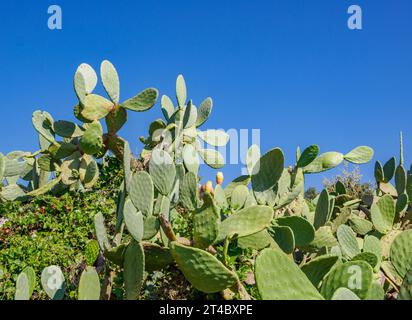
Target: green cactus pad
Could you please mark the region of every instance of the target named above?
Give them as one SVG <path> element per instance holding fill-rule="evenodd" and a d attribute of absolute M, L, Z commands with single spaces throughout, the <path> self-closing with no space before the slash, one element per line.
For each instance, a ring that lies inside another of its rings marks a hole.
<path fill-rule="evenodd" d="M 149 240 L 153 238 L 159 231 L 160 227 L 160 223 L 158 217 L 154 216 L 148 216 L 144 221 L 144 229 L 143 240 Z"/>
<path fill-rule="evenodd" d="M 378 161 L 375 162 L 374 172 L 374 176 L 377 183 L 383 182 L 384 180 L 384 173 L 383 168 L 380 162 Z"/>
<path fill-rule="evenodd" d="M 200 149 L 198 152 L 201 157 L 206 164 L 210 167 L 214 169 L 219 169 L 223 167 L 225 163 L 224 157 L 223 157 L 221 153 L 215 150 L 211 149 Z"/>
<path fill-rule="evenodd" d="M 198 110 L 198 113 L 196 123 L 196 127 L 200 127 L 202 124 L 206 122 L 206 121 L 209 117 L 212 111 L 213 106 L 213 102 L 211 98 L 209 97 L 202 102 Z"/>
<path fill-rule="evenodd" d="M 297 216 L 290 216 L 286 217 L 283 217 L 276 219 L 276 223 L 280 226 L 286 226 L 291 228 L 293 232 L 296 245 L 298 247 L 302 246 L 306 246 L 310 244 L 314 240 L 315 236 L 315 231 L 313 226 L 305 219 L 301 217 Z"/>
<path fill-rule="evenodd" d="M 255 278 L 260 295 L 263 300 L 321 300 L 322 297 L 306 276 L 293 261 L 289 259 L 287 255 L 280 251 L 272 249 L 265 249 L 257 256 L 255 263 Z"/>
<path fill-rule="evenodd" d="M 188 172 L 184 177 L 180 189 L 180 201 L 184 207 L 190 211 L 192 211 L 196 210 L 198 203 L 198 187 L 197 176 L 191 172 Z"/>
<path fill-rule="evenodd" d="M 90 121 L 94 121 L 99 120 L 105 117 L 114 107 L 113 103 L 105 98 L 98 95 L 93 94 L 86 96 L 83 107 L 81 108 L 80 115 L 86 119 Z"/>
<path fill-rule="evenodd" d="M 197 152 L 194 147 L 190 144 L 186 144 L 183 148 L 182 153 L 184 164 L 188 171 L 193 173 L 193 174 L 197 175 L 199 170 L 199 157 Z"/>
<path fill-rule="evenodd" d="M 328 248 L 338 245 L 338 241 L 337 240 L 334 236 L 332 230 L 330 226 L 324 226 L 315 231 L 315 239 L 310 243 L 309 247 L 312 247 L 317 249 Z"/>
<path fill-rule="evenodd" d="M 62 143 L 54 145 L 51 145 L 48 150 L 50 152 L 54 159 L 59 160 L 67 157 L 71 155 L 75 152 L 77 151 L 77 146 L 71 143 L 62 142 Z"/>
<path fill-rule="evenodd" d="M 95 71 L 89 64 L 83 63 L 76 69 L 76 74 L 79 73 L 83 76 L 86 94 L 90 94 L 95 88 L 97 84 L 98 80 L 97 75 Z"/>
<path fill-rule="evenodd" d="M 399 195 L 395 205 L 396 209 L 396 215 L 399 216 L 399 214 L 408 209 L 409 198 L 407 194 L 404 193 Z"/>
<path fill-rule="evenodd" d="M 364 235 L 368 233 L 373 230 L 373 225 L 370 221 L 363 218 L 361 218 L 355 215 L 351 215 L 349 218 L 349 222 L 354 232 L 361 235 Z"/>
<path fill-rule="evenodd" d="M 342 163 L 343 159 L 343 154 L 342 154 L 338 152 L 327 152 L 322 154 L 317 158 L 309 165 L 304 168 L 304 173 L 308 174 L 317 173 L 323 172 L 336 167 Z"/>
<path fill-rule="evenodd" d="M 71 185 L 77 181 L 81 162 L 81 155 L 79 152 L 75 152 L 62 163 L 61 168 L 61 174 L 62 182 L 66 185 Z"/>
<path fill-rule="evenodd" d="M 29 284 L 29 280 L 26 274 L 27 273 L 21 272 L 17 278 L 15 292 L 15 300 L 29 300 L 31 296 L 30 291 Z"/>
<path fill-rule="evenodd" d="M 100 283 L 99 276 L 94 267 L 89 266 L 82 272 L 79 283 L 78 296 L 78 300 L 99 300 L 100 296 Z"/>
<path fill-rule="evenodd" d="M 123 267 L 124 261 L 124 256 L 127 246 L 124 244 L 122 244 L 118 246 L 104 252 L 103 253 L 104 257 L 110 261 L 111 262 L 119 266 L 119 267 Z"/>
<path fill-rule="evenodd" d="M 193 127 L 196 123 L 197 117 L 197 109 L 195 105 L 194 106 L 191 100 L 190 100 L 185 109 L 183 119 L 183 128 L 189 128 Z"/>
<path fill-rule="evenodd" d="M 403 280 L 402 285 L 399 292 L 399 300 L 412 300 L 412 267 L 406 274 Z"/>
<path fill-rule="evenodd" d="M 187 93 L 186 84 L 183 75 L 179 74 L 176 81 L 176 96 L 178 103 L 180 107 L 184 107 L 186 104 L 187 97 Z"/>
<path fill-rule="evenodd" d="M 304 150 L 300 156 L 296 166 L 299 168 L 303 168 L 307 166 L 315 160 L 319 152 L 319 146 L 315 145 L 312 145 L 310 146 Z"/>
<path fill-rule="evenodd" d="M 220 209 L 216 206 L 212 197 L 209 193 L 205 193 L 204 198 L 204 203 L 202 207 L 193 214 L 193 235 L 194 243 L 196 247 L 204 249 L 208 247 L 213 244 L 217 237 L 219 231 Z"/>
<path fill-rule="evenodd" d="M 96 240 L 92 240 L 88 242 L 85 249 L 85 256 L 87 265 L 92 266 L 93 266 L 97 259 L 99 255 L 99 244 Z"/>
<path fill-rule="evenodd" d="M 127 198 L 124 204 L 123 215 L 125 224 L 128 230 L 132 236 L 136 241 L 141 241 L 143 237 L 144 233 L 144 222 L 142 213 L 136 209 L 132 202 L 129 198 Z"/>
<path fill-rule="evenodd" d="M 376 237 L 372 235 L 366 235 L 364 239 L 363 247 L 363 251 L 373 253 L 378 259 L 377 263 L 374 269 L 375 271 L 379 270 L 382 259 L 382 253 L 381 244 L 380 240 Z"/>
<path fill-rule="evenodd" d="M 107 250 L 110 250 L 111 248 L 108 238 L 106 228 L 104 224 L 104 219 L 103 214 L 99 212 L 95 215 L 94 220 L 95 229 L 96 235 L 99 245 L 100 248 L 103 252 Z"/>
<path fill-rule="evenodd" d="M 203 131 L 198 131 L 198 136 L 204 141 L 208 144 L 214 146 L 218 147 L 222 147 L 226 145 L 228 143 L 229 139 L 229 135 L 225 132 L 221 130 L 215 130 L 209 129 L 211 130 Z"/>
<path fill-rule="evenodd" d="M 99 178 L 99 170 L 97 162 L 93 158 L 87 159 L 84 156 L 80 164 L 79 173 L 81 181 L 82 181 L 85 188 L 91 188 L 95 185 Z"/>
<path fill-rule="evenodd" d="M 49 116 L 47 112 L 37 111 L 35 111 L 32 116 L 32 122 L 34 127 L 39 134 L 44 137 L 47 141 L 52 142 L 56 141 L 55 140 L 54 133 L 52 129 L 53 127 L 53 123 L 54 121 Z"/>
<path fill-rule="evenodd" d="M 391 159 L 387 161 L 383 167 L 384 177 L 383 182 L 388 183 L 393 177 L 395 173 L 396 161 L 394 157 L 391 158 Z"/>
<path fill-rule="evenodd" d="M 412 229 L 404 231 L 397 236 L 392 243 L 390 250 L 390 260 L 401 277 L 403 278 L 407 275 L 408 270 L 412 268 Z"/>
<path fill-rule="evenodd" d="M 216 242 L 222 241 L 228 236 L 232 236 L 237 235 L 238 237 L 242 237 L 250 235 L 258 232 L 270 226 L 271 221 L 273 217 L 273 209 L 269 207 L 265 206 L 252 206 L 241 210 L 236 213 L 231 215 L 220 224 L 220 228 L 219 235 Z"/>
<path fill-rule="evenodd" d="M 123 274 L 125 287 L 126 297 L 127 300 L 137 300 L 139 297 L 141 288 L 143 283 L 145 266 L 145 255 L 143 247 L 141 244 L 133 240 L 128 246 L 124 254 L 124 269 Z"/>
<path fill-rule="evenodd" d="M 121 104 L 119 105 L 122 107 L 133 111 L 140 112 L 146 111 L 153 107 L 158 97 L 158 90 L 154 88 L 148 88 L 141 92 L 136 96 L 130 99 L 129 99 Z"/>
<path fill-rule="evenodd" d="M 244 205 L 246 201 L 249 196 L 249 190 L 246 186 L 240 185 L 233 190 L 231 198 L 231 205 L 232 209 L 237 210 L 241 209 Z"/>
<path fill-rule="evenodd" d="M 237 244 L 239 248 L 246 249 L 250 249 L 261 250 L 270 246 L 273 246 L 278 247 L 274 240 L 273 239 L 270 235 L 267 230 L 263 230 L 261 231 L 256 233 L 248 236 L 238 238 L 237 240 Z"/>
<path fill-rule="evenodd" d="M 216 185 L 214 194 L 214 198 L 218 206 L 223 209 L 227 209 L 229 205 L 227 200 L 225 192 L 221 185 Z"/>
<path fill-rule="evenodd" d="M 38 164 L 40 169 L 45 171 L 48 172 L 54 172 L 56 169 L 56 162 L 50 155 L 44 154 L 37 159 Z"/>
<path fill-rule="evenodd" d="M 127 113 L 126 109 L 122 108 L 121 107 L 117 105 L 106 117 L 106 122 L 108 131 L 110 134 L 114 134 L 118 132 L 123 126 L 126 123 L 127 119 Z"/>
<path fill-rule="evenodd" d="M 294 234 L 291 228 L 287 226 L 272 226 L 268 231 L 277 244 L 285 253 L 289 254 L 293 253 L 293 252 L 295 248 L 295 241 Z"/>
<path fill-rule="evenodd" d="M 230 198 L 234 189 L 239 185 L 245 185 L 245 186 L 249 185 L 249 184 L 251 180 L 250 176 L 246 175 L 242 176 L 241 176 L 235 179 L 227 185 L 225 189 L 224 189 L 226 196 L 226 197 Z"/>
<path fill-rule="evenodd" d="M 142 212 L 146 216 L 150 216 L 153 211 L 154 191 L 154 187 L 153 182 L 151 177 L 148 173 L 144 171 L 139 171 L 141 172 L 134 173 L 130 181 L 129 194 L 131 200 L 136 208 Z"/>
<path fill-rule="evenodd" d="M 60 120 L 53 123 L 53 130 L 58 136 L 66 138 L 73 138 L 80 137 L 84 134 L 84 130 L 76 124 L 72 122 L 68 121 Z"/>
<path fill-rule="evenodd" d="M 346 288 L 347 287 L 341 287 L 343 288 L 339 288 L 336 290 L 331 298 L 331 300 L 350 300 L 348 301 L 360 300 L 360 298 L 352 291 Z"/>
<path fill-rule="evenodd" d="M 367 296 L 365 299 L 366 300 L 374 300 L 378 301 L 380 300 L 384 300 L 385 294 L 385 292 L 382 286 L 379 282 L 373 281 Z"/>
<path fill-rule="evenodd" d="M 81 72 L 77 71 L 75 74 L 73 84 L 76 95 L 80 103 L 84 104 L 85 99 L 87 94 L 88 94 L 86 86 L 86 81 L 84 76 Z"/>
<path fill-rule="evenodd" d="M 356 239 L 356 235 L 354 231 L 348 226 L 346 225 L 340 225 L 337 230 L 337 238 L 343 254 L 351 259 L 352 258 L 360 253 L 360 251 L 357 240 Z"/>
<path fill-rule="evenodd" d="M 41 283 L 43 288 L 46 292 L 50 299 L 55 300 L 62 300 L 64 296 L 65 292 L 65 281 L 64 276 L 59 266 L 50 266 L 45 268 L 42 272 L 41 277 Z"/>
<path fill-rule="evenodd" d="M 276 184 L 280 178 L 283 172 L 284 168 L 284 156 L 282 150 L 277 148 L 271 150 L 261 157 L 255 165 L 253 169 L 253 174 L 251 178 L 252 182 L 253 189 L 255 193 L 262 193 L 266 191 L 271 190 Z"/>
<path fill-rule="evenodd" d="M 149 171 L 153 181 L 154 185 L 159 192 L 163 195 L 167 196 L 172 190 L 175 181 L 176 173 L 176 169 L 173 160 L 170 155 L 166 152 L 158 149 L 153 149 L 152 155 L 149 166 Z"/>
<path fill-rule="evenodd" d="M 328 255 L 324 255 L 315 258 L 310 261 L 302 266 L 301 269 L 315 287 L 318 287 L 320 283 L 324 278 L 328 274 L 332 268 L 337 262 L 339 258 L 338 256 Z"/>
<path fill-rule="evenodd" d="M 363 261 L 351 261 L 334 267 L 333 269 L 325 279 L 323 282 L 321 290 L 322 295 L 327 299 L 331 299 L 334 293 L 339 288 L 344 287 L 353 291 L 360 299 L 365 299 L 371 286 L 373 278 L 373 272 L 371 266 L 367 263 Z"/>
<path fill-rule="evenodd" d="M 314 220 L 314 226 L 316 230 L 323 226 L 329 221 L 330 217 L 330 197 L 328 192 L 325 188 L 319 196 L 316 208 Z"/>
<path fill-rule="evenodd" d="M 80 145 L 83 151 L 87 154 L 91 155 L 95 154 L 99 152 L 103 146 L 103 129 L 100 123 L 101 122 L 96 121 L 95 122 L 87 124 L 87 127 L 80 141 Z"/>
<path fill-rule="evenodd" d="M 393 200 L 390 195 L 385 195 L 380 198 L 378 202 L 373 204 L 371 208 L 371 215 L 372 221 L 375 227 L 380 233 L 385 234 L 391 230 L 394 222 L 395 216 L 395 205 Z"/>
<path fill-rule="evenodd" d="M 35 272 L 33 268 L 28 266 L 29 267 L 24 268 L 22 272 L 25 273 L 28 279 L 29 291 L 29 295 L 31 296 L 35 288 L 36 284 L 36 276 Z"/>
<path fill-rule="evenodd" d="M 395 175 L 395 185 L 398 195 L 405 193 L 407 181 L 407 174 L 405 168 L 402 166 L 404 165 L 400 165 L 396 168 Z"/>
<path fill-rule="evenodd" d="M 173 263 L 173 258 L 171 254 L 169 249 L 155 244 L 150 244 L 144 243 L 145 259 L 145 270 L 150 273 L 152 272 L 161 270 Z"/>
<path fill-rule="evenodd" d="M 120 92 L 120 83 L 117 71 L 113 65 L 110 61 L 104 60 L 101 64 L 100 72 L 103 85 L 106 92 L 110 98 L 112 102 L 116 104 L 119 102 Z"/>
<path fill-rule="evenodd" d="M 222 263 L 209 253 L 201 249 L 184 246 L 176 242 L 171 242 L 170 245 L 171 254 L 176 261 L 180 270 L 182 271 L 186 279 L 198 290 L 207 293 L 216 293 L 234 285 L 238 279 L 236 275 L 225 267 Z"/>
<path fill-rule="evenodd" d="M 167 122 L 169 122 L 170 119 L 173 115 L 175 111 L 175 109 L 173 103 L 169 97 L 165 95 L 163 95 L 161 99 L 161 104 L 162 112 Z"/>
<path fill-rule="evenodd" d="M 253 173 L 253 169 L 261 157 L 261 154 L 260 149 L 258 145 L 252 145 L 248 150 L 246 156 L 246 163 L 248 172 L 250 176 L 252 176 L 254 172 Z M 258 170 L 258 167 L 255 169 Z"/>
<path fill-rule="evenodd" d="M 379 261 L 377 256 L 373 253 L 369 252 L 363 252 L 356 255 L 356 256 L 351 259 L 351 261 L 364 261 L 368 263 L 374 270 L 378 264 Z"/>
<path fill-rule="evenodd" d="M 356 164 L 361 164 L 369 162 L 373 157 L 374 153 L 373 149 L 367 146 L 359 146 L 351 151 L 345 155 L 344 154 L 344 159 L 349 162 Z"/>

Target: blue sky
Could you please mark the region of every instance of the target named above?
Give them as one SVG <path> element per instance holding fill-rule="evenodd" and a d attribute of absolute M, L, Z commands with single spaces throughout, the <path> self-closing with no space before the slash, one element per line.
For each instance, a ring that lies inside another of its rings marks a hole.
<path fill-rule="evenodd" d="M 4 153 L 14 150 L 36 150 L 37 139 L 31 124 L 31 113 L 39 108 L 51 112 L 55 119 L 74 120 L 72 110 L 76 100 L 72 87 L 72 79 L 77 66 L 85 61 L 97 69 L 103 59 L 111 59 L 120 73 L 122 99 L 129 98 L 144 88 L 154 86 L 163 94 L 173 96 L 176 75 L 183 73 L 187 82 L 189 95 L 198 106 L 207 95 L 214 99 L 213 115 L 206 126 L 212 128 L 261 129 L 261 146 L 264 151 L 279 146 L 285 151 L 287 163 L 293 163 L 296 146 L 319 145 L 322 151 L 336 151 L 347 152 L 357 145 L 369 145 L 375 149 L 377 159 L 384 161 L 398 153 L 398 133 L 404 131 L 406 162 L 410 161 L 412 130 L 411 122 L 412 92 L 412 2 L 408 0 L 375 0 L 371 1 L 317 0 L 217 1 L 213 0 L 135 1 L 81 1 L 7 0 L 0 5 L 0 95 L 2 99 L 0 151 Z M 148 122 L 162 116 L 159 103 L 147 113 L 133 113 L 121 134 L 130 141 L 135 150 L 139 149 L 138 137 L 146 133 Z M 363 8 L 363 31 L 352 31 L 347 28 L 347 8 L 353 3 Z M 63 12 L 63 30 L 50 31 L 47 26 L 47 7 L 52 4 L 60 5 Z M 336 170 L 308 178 L 308 184 L 320 185 L 323 178 L 340 172 Z M 228 180 L 240 175 L 240 166 L 227 166 L 225 172 Z M 366 180 L 370 179 L 374 163 L 361 167 Z M 204 170 L 204 176 L 211 175 L 211 170 Z"/>

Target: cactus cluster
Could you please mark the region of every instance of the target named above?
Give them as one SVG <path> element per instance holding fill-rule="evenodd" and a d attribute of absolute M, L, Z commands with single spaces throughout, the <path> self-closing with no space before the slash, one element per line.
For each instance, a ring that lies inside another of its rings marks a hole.
<path fill-rule="evenodd" d="M 176 107 L 168 96 L 162 96 L 161 103 L 164 120 L 159 119 L 150 124 L 148 137 L 141 137 L 144 147 L 140 155 L 133 154 L 127 141 L 116 135 L 127 119 L 127 111 L 145 111 L 155 104 L 158 94 L 156 89 L 146 89 L 135 97 L 120 103 L 118 74 L 112 64 L 105 60 L 101 67 L 101 78 L 109 99 L 92 94 L 98 78 L 90 66 L 82 64 L 76 72 L 74 86 L 79 102 L 74 113 L 83 125 L 53 120 L 49 113 L 37 111 L 33 116 L 33 123 L 39 135 L 41 149 L 35 153 L 14 152 L 0 158 L 0 177 L 6 179 L 7 185 L 2 188 L 1 197 L 8 200 L 39 194 L 58 188 L 90 188 L 98 177 L 97 160 L 109 150 L 123 162 L 124 180 L 118 191 L 115 230 L 109 233 L 102 213 L 95 214 L 95 233 L 97 241 L 90 241 L 85 250 L 87 265 L 79 280 L 78 299 L 110 299 L 110 285 L 116 272 L 122 270 L 126 300 L 138 299 L 147 274 L 175 264 L 194 288 L 207 294 L 222 293 L 223 298 L 252 299 L 360 299 L 381 300 L 390 292 L 401 299 L 410 299 L 412 295 L 412 233 L 410 219 L 412 192 L 412 171 L 404 168 L 402 147 L 398 167 L 394 157 L 383 166 L 377 161 L 375 168 L 377 187 L 374 194 L 359 198 L 347 192 L 344 184 L 338 180 L 331 190 L 324 189 L 314 200 L 304 199 L 305 175 L 322 172 L 336 167 L 344 161 L 359 164 L 370 162 L 374 153 L 370 147 L 360 146 L 347 153 L 333 152 L 321 153 L 317 145 L 310 146 L 301 152 L 298 147 L 294 163 L 287 167 L 283 150 L 275 148 L 263 154 L 257 145 L 253 145 L 246 154 L 248 174 L 237 178 L 223 187 L 223 173 L 217 173 L 215 188 L 210 182 L 200 188 L 199 166 L 201 157 L 211 168 L 220 169 L 224 163 L 222 155 L 215 150 L 202 147 L 201 140 L 214 147 L 224 146 L 230 138 L 221 130 L 200 130 L 212 111 L 212 98 L 206 98 L 198 109 L 188 97 L 184 77 L 179 75 L 176 82 Z M 252 253 L 253 276 L 259 293 L 251 296 L 231 256 L 233 250 Z M 62 271 L 56 266 L 49 266 L 41 275 L 42 286 L 51 299 L 63 299 L 65 286 Z M 16 299 L 29 299 L 34 288 L 35 274 L 27 268 L 17 278 Z M 180 219 L 187 221 L 187 230 L 176 232 L 176 222 Z M 29 186 L 24 188 L 19 185 L 20 178 L 29 181 Z M 104 133 L 100 122 L 105 117 L 108 133 Z M 97 259 L 104 259 L 104 268 L 96 268 Z"/>

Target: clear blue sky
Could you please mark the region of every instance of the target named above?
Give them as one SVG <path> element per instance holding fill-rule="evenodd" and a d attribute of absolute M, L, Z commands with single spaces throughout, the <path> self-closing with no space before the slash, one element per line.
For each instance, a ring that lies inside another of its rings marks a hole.
<path fill-rule="evenodd" d="M 392 155 L 398 155 L 398 131 L 404 131 L 407 162 L 412 148 L 412 0 L 372 0 L 368 1 L 318 0 L 216 1 L 212 0 L 136 1 L 83 1 L 5 0 L 0 4 L 0 96 L 2 100 L 0 151 L 4 153 L 14 150 L 36 150 L 37 139 L 31 124 L 31 113 L 39 108 L 50 111 L 55 119 L 74 120 L 72 110 L 76 100 L 72 87 L 73 74 L 80 63 L 87 62 L 97 69 L 102 59 L 109 59 L 116 65 L 121 79 L 121 95 L 123 99 L 131 97 L 145 87 L 156 86 L 162 94 L 173 96 L 176 75 L 183 72 L 188 84 L 189 95 L 197 105 L 209 95 L 214 98 L 214 113 L 207 127 L 216 128 L 261 129 L 261 145 L 264 150 L 279 146 L 286 152 L 287 163 L 292 163 L 296 147 L 318 143 L 322 151 L 335 150 L 345 152 L 358 145 L 369 145 L 375 149 L 377 159 L 386 160 Z M 136 151 L 139 145 L 136 139 L 146 131 L 149 121 L 162 116 L 158 103 L 150 112 L 130 114 L 128 125 L 120 133 L 131 142 Z M 52 4 L 60 5 L 63 12 L 63 30 L 53 32 L 47 28 L 47 7 Z M 363 31 L 352 31 L 347 28 L 347 8 L 353 3 L 363 8 Z M 240 174 L 240 166 L 230 166 L 225 169 L 228 180 Z M 318 185 L 323 178 L 339 171 L 334 171 L 309 178 L 309 183 Z M 366 180 L 371 178 L 372 164 L 362 167 Z"/>

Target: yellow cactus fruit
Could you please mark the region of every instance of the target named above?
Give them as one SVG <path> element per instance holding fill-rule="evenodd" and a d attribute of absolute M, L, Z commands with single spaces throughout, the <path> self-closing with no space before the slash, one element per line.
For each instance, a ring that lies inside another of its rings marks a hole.
<path fill-rule="evenodd" d="M 222 185 L 224 180 L 224 176 L 222 172 L 218 172 L 216 176 L 216 182 L 218 185 Z"/>

